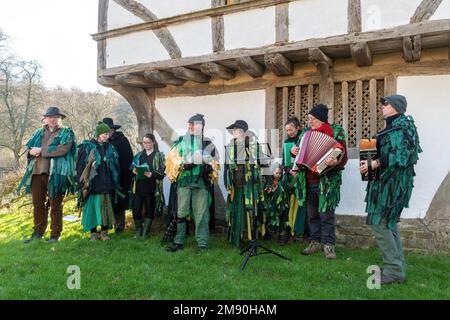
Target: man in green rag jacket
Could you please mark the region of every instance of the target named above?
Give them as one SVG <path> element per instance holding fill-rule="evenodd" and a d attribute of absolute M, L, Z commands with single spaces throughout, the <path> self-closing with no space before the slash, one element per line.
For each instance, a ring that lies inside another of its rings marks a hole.
<path fill-rule="evenodd" d="M 195 224 L 195 235 L 198 247 L 196 251 L 201 252 L 207 250 L 208 246 L 209 232 L 209 206 L 211 201 L 209 189 L 211 188 L 211 182 L 209 176 L 213 169 L 210 163 L 216 156 L 216 150 L 210 139 L 206 138 L 203 134 L 205 123 L 204 116 L 200 114 L 196 114 L 188 120 L 188 131 L 184 136 L 180 137 L 173 147 L 177 149 L 178 153 L 182 160 L 182 168 L 177 180 L 177 199 L 178 203 L 177 218 L 177 232 L 172 245 L 166 249 L 170 252 L 175 252 L 183 248 L 186 234 L 186 219 L 192 214 Z"/>
<path fill-rule="evenodd" d="M 406 98 L 400 94 L 381 98 L 383 116 L 386 122 L 386 127 L 376 135 L 378 158 L 370 163 L 366 160 L 360 162 L 360 173 L 365 174 L 369 172 L 368 164 L 372 170 L 377 169 L 377 178 L 368 182 L 366 200 L 367 223 L 371 226 L 378 245 L 383 255 L 384 264 L 381 275 L 381 284 L 388 284 L 405 281 L 405 261 L 399 232 L 397 226 L 402 210 L 408 207 L 413 187 L 413 182 L 415 174 L 414 167 L 418 159 L 418 154 L 422 151 L 419 144 L 419 139 L 413 117 L 405 115 L 407 104 Z"/>
<path fill-rule="evenodd" d="M 31 192 L 34 211 L 34 231 L 30 238 L 26 239 L 24 243 L 28 243 L 36 239 L 41 239 L 46 231 L 47 227 L 48 212 L 50 206 L 51 226 L 51 232 L 49 243 L 57 242 L 61 234 L 63 225 L 63 211 L 62 204 L 65 193 L 74 193 L 76 189 L 75 167 L 76 145 L 76 141 L 74 133 L 71 128 L 61 126 L 61 120 L 66 118 L 57 107 L 49 107 L 47 111 L 43 116 L 43 120 L 44 126 L 36 130 L 26 145 L 28 149 L 28 165 L 23 178 L 18 188 L 18 191 L 25 186 L 27 194 Z"/>

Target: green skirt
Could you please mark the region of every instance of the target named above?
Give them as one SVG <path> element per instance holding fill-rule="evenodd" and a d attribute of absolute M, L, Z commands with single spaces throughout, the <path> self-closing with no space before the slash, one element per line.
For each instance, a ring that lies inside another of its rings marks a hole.
<path fill-rule="evenodd" d="M 96 227 L 101 226 L 107 226 L 108 228 L 112 228 L 114 224 L 114 216 L 111 198 L 110 194 L 97 194 L 95 195 L 90 195 L 85 202 L 83 206 L 82 213 L 82 223 L 84 232 L 87 232 Z"/>

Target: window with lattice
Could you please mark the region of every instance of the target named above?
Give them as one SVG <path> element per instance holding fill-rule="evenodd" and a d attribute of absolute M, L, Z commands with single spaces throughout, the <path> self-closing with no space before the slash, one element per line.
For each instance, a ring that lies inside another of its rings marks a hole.
<path fill-rule="evenodd" d="M 361 138 L 371 138 L 384 127 L 384 123 L 381 110 L 379 103 L 380 97 L 384 95 L 385 85 L 384 79 L 370 79 L 335 83 L 334 94 L 334 122 L 342 125 L 347 135 L 347 146 L 350 158 L 356 158 L 358 155 L 358 145 Z M 280 131 L 280 147 L 282 146 L 281 142 L 285 138 L 284 129 L 284 123 L 291 117 L 295 115 L 300 121 L 302 128 L 307 126 L 307 115 L 310 109 L 315 105 L 319 103 L 319 84 L 313 84 L 311 85 L 285 87 L 277 89 L 277 127 Z"/>

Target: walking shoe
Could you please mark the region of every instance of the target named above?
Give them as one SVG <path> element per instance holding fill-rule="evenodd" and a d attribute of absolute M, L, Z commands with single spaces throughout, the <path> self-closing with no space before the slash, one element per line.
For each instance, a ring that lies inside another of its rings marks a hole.
<path fill-rule="evenodd" d="M 198 246 L 196 250 L 196 253 L 199 254 L 206 252 L 207 252 L 208 248 L 204 246 Z"/>
<path fill-rule="evenodd" d="M 328 259 L 336 259 L 336 255 L 334 249 L 334 245 L 330 244 L 325 244 L 324 247 L 325 258 Z"/>
<path fill-rule="evenodd" d="M 286 232 L 282 232 L 281 234 L 280 232 L 278 239 L 278 243 L 281 245 L 287 244 L 289 243 L 289 239 L 290 237 L 288 233 Z"/>
<path fill-rule="evenodd" d="M 93 232 L 95 233 L 91 233 L 90 237 L 90 241 L 95 241 L 100 239 L 100 234 L 97 232 Z"/>
<path fill-rule="evenodd" d="M 52 235 L 48 241 L 49 244 L 56 243 L 59 241 L 59 237 L 52 237 Z"/>
<path fill-rule="evenodd" d="M 142 235 L 142 229 L 143 231 L 142 224 L 142 220 L 136 220 L 134 221 L 135 227 L 135 234 L 133 238 L 134 239 L 138 240 L 141 239 Z"/>
<path fill-rule="evenodd" d="M 147 239 L 148 239 L 152 223 L 152 219 L 150 218 L 146 218 L 144 221 L 142 233 L 142 239 L 146 240 Z"/>
<path fill-rule="evenodd" d="M 311 241 L 307 247 L 300 253 L 303 255 L 310 255 L 321 251 L 321 245 L 319 242 L 315 241 Z"/>
<path fill-rule="evenodd" d="M 406 281 L 405 277 L 401 278 L 402 277 L 394 277 L 382 274 L 381 277 L 381 284 L 383 285 L 397 283 L 402 283 Z"/>
<path fill-rule="evenodd" d="M 182 244 L 173 243 L 172 245 L 166 248 L 166 251 L 171 252 L 175 252 L 179 250 L 182 250 L 184 247 L 184 245 Z"/>
<path fill-rule="evenodd" d="M 31 235 L 32 236 L 24 240 L 24 243 L 27 244 L 37 239 L 37 240 L 41 240 L 43 236 L 44 235 L 42 235 L 38 233 L 35 232 Z"/>
<path fill-rule="evenodd" d="M 108 234 L 106 230 L 102 230 L 100 234 L 100 239 L 104 241 L 110 240 L 110 236 L 109 238 Z"/>

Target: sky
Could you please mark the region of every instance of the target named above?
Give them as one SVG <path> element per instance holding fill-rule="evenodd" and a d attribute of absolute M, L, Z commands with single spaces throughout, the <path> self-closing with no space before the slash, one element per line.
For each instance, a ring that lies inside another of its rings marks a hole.
<path fill-rule="evenodd" d="M 0 27 L 10 38 L 9 47 L 25 60 L 37 60 L 42 65 L 42 79 L 45 85 L 49 88 L 60 86 L 67 88 L 75 87 L 88 91 L 105 90 L 96 83 L 97 59 L 97 45 L 90 35 L 97 32 L 97 20 L 98 0 L 0 0 Z"/>

